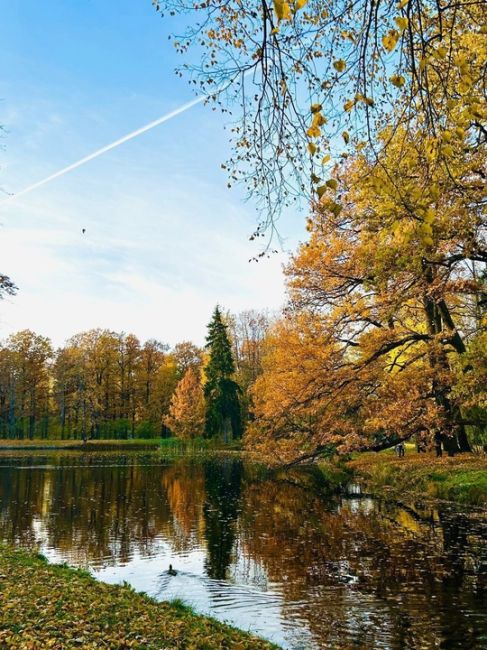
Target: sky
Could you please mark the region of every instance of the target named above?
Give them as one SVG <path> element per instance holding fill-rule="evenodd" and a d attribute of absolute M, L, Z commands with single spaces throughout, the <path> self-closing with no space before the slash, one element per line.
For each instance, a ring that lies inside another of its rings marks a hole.
<path fill-rule="evenodd" d="M 220 166 L 230 156 L 224 115 L 198 104 L 183 114 L 30 193 L 0 205 L 0 272 L 9 275 L 19 287 L 18 295 L 0 302 L 0 339 L 26 327 L 51 338 L 56 346 L 77 332 L 97 327 L 135 333 L 142 341 L 152 337 L 173 345 L 182 339 L 203 343 L 207 324 L 216 303 L 234 312 L 251 308 L 276 310 L 284 303 L 283 263 L 305 231 L 303 214 L 284 215 L 280 228 L 287 249 L 259 263 L 248 262 L 261 249 L 249 239 L 259 217 L 252 202 L 245 202 L 243 188 L 227 189 L 227 179 Z M 2 19 L 0 23 L 0 123 L 4 129 L 0 144 L 0 188 L 5 192 L 17 192 L 99 148 L 195 98 L 186 81 L 176 77 L 173 70 L 181 61 L 167 37 L 170 32 L 182 32 L 181 19 L 161 19 L 148 0 L 45 0 L 0 0 Z"/>

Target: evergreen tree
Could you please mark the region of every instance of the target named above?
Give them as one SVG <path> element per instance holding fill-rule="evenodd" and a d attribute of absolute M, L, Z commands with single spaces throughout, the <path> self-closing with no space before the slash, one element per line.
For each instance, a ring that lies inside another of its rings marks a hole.
<path fill-rule="evenodd" d="M 239 399 L 239 388 L 237 384 L 232 378 L 235 371 L 235 364 L 232 356 L 231 343 L 227 331 L 227 327 L 222 318 L 218 305 L 214 311 L 212 319 L 208 326 L 208 335 L 206 339 L 206 348 L 209 353 L 209 360 L 205 369 L 206 379 L 204 392 L 206 400 L 206 417 L 205 428 L 207 437 L 222 435 L 226 442 L 233 437 L 241 437 L 241 417 Z"/>

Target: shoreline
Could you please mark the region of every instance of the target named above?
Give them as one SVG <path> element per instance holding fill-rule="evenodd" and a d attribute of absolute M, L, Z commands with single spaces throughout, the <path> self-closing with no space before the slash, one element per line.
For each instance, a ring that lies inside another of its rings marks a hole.
<path fill-rule="evenodd" d="M 103 450 L 104 447 L 120 449 L 135 449 L 139 448 L 156 449 L 161 446 L 161 439 L 134 439 L 90 440 L 85 443 L 81 440 L 72 439 L 60 440 L 38 439 L 28 440 L 20 440 L 0 439 L 0 451 L 33 450 L 75 450 L 90 451 Z"/>
<path fill-rule="evenodd" d="M 412 445 L 408 445 L 405 457 L 399 458 L 390 450 L 379 452 L 365 452 L 351 455 L 348 459 L 338 457 L 332 460 L 319 460 L 307 465 L 318 465 L 324 478 L 334 490 L 340 491 L 348 482 L 359 482 L 367 492 L 383 498 L 404 500 L 404 499 L 445 502 L 487 508 L 487 455 L 477 455 L 470 453 L 459 454 L 452 458 L 445 456 L 438 458 L 431 452 L 417 454 Z M 134 439 L 91 440 L 85 443 L 79 440 L 18 440 L 0 439 L 0 453 L 39 451 L 51 452 L 70 451 L 93 453 L 108 451 L 158 451 L 167 456 L 190 456 L 195 453 L 216 454 L 238 454 L 252 462 L 259 463 L 252 453 L 240 447 L 240 441 L 229 445 L 200 439 L 187 441 L 174 438 Z"/>
<path fill-rule="evenodd" d="M 134 439 L 98 439 L 88 440 L 85 444 L 82 440 L 74 439 L 57 440 L 43 439 L 24 440 L 0 439 L 0 451 L 26 451 L 33 450 L 56 451 L 71 450 L 88 452 L 125 450 L 157 450 L 170 452 L 217 451 L 240 451 L 240 442 L 224 445 L 217 441 L 201 439 L 183 440 L 176 438 L 163 438 L 143 439 L 138 438 Z"/>
<path fill-rule="evenodd" d="M 446 457 L 438 458 L 432 453 L 418 453 L 411 451 L 404 458 L 398 458 L 391 453 L 364 453 L 347 461 L 345 465 L 351 473 L 352 480 L 356 480 L 374 495 L 398 501 L 417 500 L 432 502 L 446 502 L 458 505 L 487 509 L 487 456 L 477 456 L 473 454 L 460 454 L 452 458 Z"/>
<path fill-rule="evenodd" d="M 159 650 L 163 648 L 195 650 L 233 648 L 241 650 L 279 650 L 275 644 L 206 616 L 200 615 L 180 601 L 159 602 L 143 593 L 137 592 L 127 584 L 111 585 L 97 580 L 85 570 L 73 568 L 65 564 L 51 564 L 39 553 L 0 545 L 0 647 L 11 648 L 28 647 L 34 650 L 48 648 L 59 650 L 71 648 L 133 648 L 137 650 Z"/>

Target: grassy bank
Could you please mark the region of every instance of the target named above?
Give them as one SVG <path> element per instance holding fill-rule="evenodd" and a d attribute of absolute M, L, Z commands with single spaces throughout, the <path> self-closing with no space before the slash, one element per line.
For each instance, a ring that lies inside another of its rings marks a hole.
<path fill-rule="evenodd" d="M 0 451 L 21 450 L 77 450 L 88 451 L 135 450 L 159 450 L 163 453 L 176 453 L 209 451 L 221 449 L 234 450 L 240 449 L 240 441 L 234 441 L 226 445 L 216 440 L 208 440 L 200 438 L 193 440 L 183 440 L 175 438 L 157 438 L 153 439 L 112 439 L 88 440 L 85 444 L 80 440 L 56 440 L 46 439 L 22 440 L 0 439 Z"/>
<path fill-rule="evenodd" d="M 196 615 L 190 609 L 179 602 L 169 603 L 158 603 L 145 595 L 134 592 L 129 586 L 115 586 L 98 582 L 86 572 L 61 565 L 49 565 L 41 556 L 0 546 L 0 647 L 32 650 L 82 648 L 142 649 L 146 650 L 165 649 L 207 650 L 220 648 L 270 650 L 276 646 L 209 618 Z"/>
<path fill-rule="evenodd" d="M 461 454 L 452 458 L 444 457 L 438 459 L 432 453 L 418 454 L 411 449 L 407 449 L 405 458 L 397 458 L 391 451 L 379 453 L 362 453 L 346 464 L 366 486 L 368 491 L 378 494 L 385 493 L 394 498 L 418 497 L 440 499 L 478 506 L 487 507 L 487 457 L 470 454 Z"/>
<path fill-rule="evenodd" d="M 145 448 L 157 448 L 166 441 L 162 439 L 132 439 L 90 440 L 85 443 L 81 440 L 39 439 L 35 439 L 31 440 L 27 439 L 22 440 L 4 439 L 0 439 L 0 450 L 50 449 L 54 450 L 61 449 L 104 450 L 108 448 L 132 449 Z M 168 439 L 169 442 L 174 439 Z"/>

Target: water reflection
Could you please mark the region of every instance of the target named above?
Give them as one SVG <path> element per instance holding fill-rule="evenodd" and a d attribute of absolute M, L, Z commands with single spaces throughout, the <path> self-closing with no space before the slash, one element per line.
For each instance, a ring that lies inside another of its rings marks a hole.
<path fill-rule="evenodd" d="M 353 489 L 346 498 L 330 497 L 312 472 L 270 478 L 232 458 L 200 461 L 185 459 L 166 464 L 154 454 L 88 454 L 64 453 L 56 455 L 37 454 L 0 457 L 0 538 L 22 545 L 39 544 L 51 558 L 89 567 L 102 579 L 114 582 L 124 580 L 160 598 L 182 597 L 197 608 L 262 634 L 289 648 L 487 648 L 487 518 L 481 513 L 387 505 L 361 496 Z M 178 570 L 178 576 L 168 576 L 165 571 L 171 562 Z"/>
<path fill-rule="evenodd" d="M 225 458 L 218 461 L 214 460 L 208 461 L 203 468 L 205 480 L 205 503 L 204 507 L 205 533 L 207 556 L 205 563 L 205 568 L 209 577 L 219 580 L 225 579 L 232 560 L 232 553 L 235 541 L 237 519 L 239 512 L 241 497 L 241 488 L 243 468 L 241 463 Z"/>

